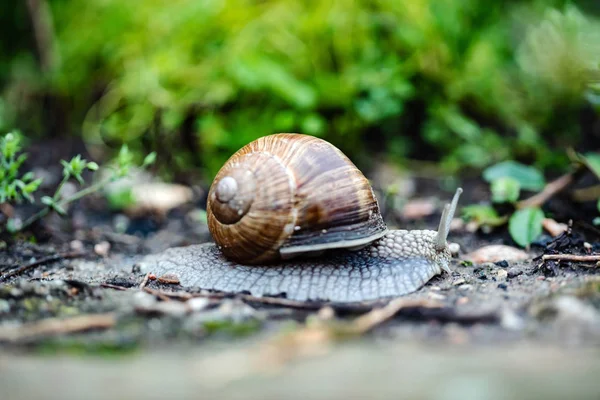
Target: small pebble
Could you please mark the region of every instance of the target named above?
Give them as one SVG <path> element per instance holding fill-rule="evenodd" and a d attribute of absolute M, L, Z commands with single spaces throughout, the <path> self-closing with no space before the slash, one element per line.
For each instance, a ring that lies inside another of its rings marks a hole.
<path fill-rule="evenodd" d="M 471 290 L 473 286 L 469 284 L 463 284 L 458 287 L 459 290 L 465 290 L 463 291 Z"/>
<path fill-rule="evenodd" d="M 453 232 L 457 231 L 461 231 L 465 229 L 465 223 L 462 218 L 453 218 L 450 225 L 450 231 Z"/>
<path fill-rule="evenodd" d="M 583 245 L 583 247 L 587 250 L 591 250 L 593 246 L 589 243 L 588 242 L 584 242 Z"/>
<path fill-rule="evenodd" d="M 460 251 L 460 245 L 457 243 L 450 243 L 448 246 L 448 248 L 451 254 L 454 256 L 458 255 Z"/>
<path fill-rule="evenodd" d="M 330 320 L 334 318 L 335 316 L 335 312 L 333 308 L 329 306 L 326 306 L 320 309 L 319 309 L 317 314 L 319 319 L 322 320 Z"/>
<path fill-rule="evenodd" d="M 185 303 L 189 309 L 193 312 L 196 312 L 201 311 L 207 308 L 210 303 L 210 301 L 208 298 L 196 297 L 189 300 Z"/>
<path fill-rule="evenodd" d="M 501 260 L 494 263 L 497 266 L 503 268 L 507 268 L 509 267 L 509 263 L 505 260 Z"/>
<path fill-rule="evenodd" d="M 457 299 L 456 304 L 457 305 L 463 305 L 469 302 L 469 298 L 465 297 L 461 297 Z"/>
<path fill-rule="evenodd" d="M 126 215 L 122 214 L 117 214 L 113 219 L 113 227 L 116 232 L 122 234 L 126 232 L 129 227 L 130 223 L 130 220 Z"/>
<path fill-rule="evenodd" d="M 412 199 L 407 202 L 402 209 L 401 215 L 403 219 L 412 220 L 416 220 L 421 219 L 434 213 L 436 208 L 435 202 L 431 199 Z"/>
<path fill-rule="evenodd" d="M 508 269 L 507 274 L 508 278 L 514 278 L 522 274 L 523 272 L 517 268 L 515 267 L 510 267 L 512 268 Z"/>
<path fill-rule="evenodd" d="M 142 266 L 138 263 L 135 263 L 132 267 L 132 273 L 137 274 L 141 272 L 141 270 Z"/>
<path fill-rule="evenodd" d="M 505 309 L 501 314 L 501 318 L 500 323 L 503 328 L 510 330 L 520 330 L 524 328 L 524 322 L 522 318 L 518 316 L 515 312 L 509 309 Z"/>
<path fill-rule="evenodd" d="M 487 276 L 484 269 L 480 267 L 476 268 L 475 268 L 473 272 L 476 277 L 481 280 L 487 280 Z"/>
<path fill-rule="evenodd" d="M 504 269 L 499 269 L 497 272 L 497 277 L 500 279 L 504 279 L 506 278 L 508 274 L 506 270 Z"/>
<path fill-rule="evenodd" d="M 134 294 L 133 301 L 134 307 L 139 311 L 146 310 L 153 306 L 157 301 L 154 296 L 143 291 L 139 291 Z"/>
<path fill-rule="evenodd" d="M 0 300 L 0 314 L 7 313 L 11 312 L 10 311 L 10 304 L 7 300 L 1 299 Z"/>
<path fill-rule="evenodd" d="M 522 250 L 510 246 L 502 245 L 489 245 L 480 248 L 462 257 L 463 259 L 472 261 L 476 264 L 482 264 L 488 262 L 494 263 L 503 261 L 512 262 L 529 259 L 529 255 Z"/>
<path fill-rule="evenodd" d="M 446 298 L 446 296 L 442 294 L 435 292 L 430 292 L 428 295 L 430 299 L 437 300 L 445 300 Z"/>
<path fill-rule="evenodd" d="M 543 281 L 546 279 L 544 276 L 540 276 L 536 278 L 538 279 L 536 280 Z"/>
<path fill-rule="evenodd" d="M 109 251 L 111 246 L 109 242 L 107 241 L 103 241 L 94 245 L 94 252 L 98 255 L 104 257 L 108 256 Z"/>
<path fill-rule="evenodd" d="M 82 241 L 78 240 L 74 240 L 70 242 L 70 249 L 74 251 L 82 251 L 84 248 Z"/>
<path fill-rule="evenodd" d="M 466 282 L 464 278 L 460 278 L 456 280 L 453 283 L 454 286 L 456 286 L 464 284 Z"/>
<path fill-rule="evenodd" d="M 506 290 L 507 288 L 507 284 L 503 283 L 499 283 L 497 287 L 501 289 Z"/>
<path fill-rule="evenodd" d="M 430 289 L 432 291 L 439 291 L 442 289 L 438 286 L 431 286 Z"/>
<path fill-rule="evenodd" d="M 148 310 L 147 311 L 175 317 L 181 317 L 187 314 L 189 311 L 185 303 L 174 301 L 168 301 L 164 302 L 159 302 L 155 303 L 153 307 Z"/>

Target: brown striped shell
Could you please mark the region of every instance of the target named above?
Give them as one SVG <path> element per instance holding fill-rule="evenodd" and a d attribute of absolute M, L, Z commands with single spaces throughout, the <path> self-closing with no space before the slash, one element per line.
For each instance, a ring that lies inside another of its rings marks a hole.
<path fill-rule="evenodd" d="M 255 140 L 232 155 L 217 174 L 208 194 L 207 214 L 209 229 L 215 241 L 226 257 L 243 264 L 257 264 L 335 248 L 352 248 L 364 246 L 383 236 L 388 231 L 379 212 L 378 203 L 369 182 L 351 161 L 337 148 L 324 140 L 301 134 L 275 134 Z"/>

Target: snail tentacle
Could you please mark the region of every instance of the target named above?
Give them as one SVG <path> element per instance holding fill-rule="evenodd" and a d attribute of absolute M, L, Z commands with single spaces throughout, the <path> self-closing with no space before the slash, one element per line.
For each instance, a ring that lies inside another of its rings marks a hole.
<path fill-rule="evenodd" d="M 455 193 L 451 203 L 445 206 L 443 211 L 440 221 L 435 242 L 435 248 L 440 251 L 444 250 L 447 245 L 447 239 L 449 232 L 451 223 L 455 213 L 460 196 L 464 190 L 462 188 L 458 188 Z"/>

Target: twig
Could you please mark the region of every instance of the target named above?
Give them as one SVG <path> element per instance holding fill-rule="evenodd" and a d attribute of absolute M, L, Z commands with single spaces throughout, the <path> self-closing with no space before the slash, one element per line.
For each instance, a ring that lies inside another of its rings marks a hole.
<path fill-rule="evenodd" d="M 541 206 L 545 203 L 552 197 L 566 188 L 574 181 L 577 170 L 564 175 L 551 182 L 546 185 L 542 191 L 524 200 L 518 202 L 515 206 L 519 209 L 530 207 Z"/>
<path fill-rule="evenodd" d="M 155 296 L 159 298 L 164 301 L 170 301 L 171 299 L 170 297 L 166 295 L 163 291 L 156 290 L 148 287 L 143 287 L 142 290 Z"/>
<path fill-rule="evenodd" d="M 93 329 L 107 329 L 113 327 L 116 323 L 117 319 L 115 313 L 108 313 L 104 314 L 99 314 L 81 315 L 66 319 L 51 318 L 15 327 L 11 326 L 0 328 L 0 341 L 17 342 L 35 338 L 41 336 L 65 334 L 90 330 Z"/>
<path fill-rule="evenodd" d="M 423 308 L 441 308 L 441 306 L 438 302 L 434 302 L 430 300 L 417 300 L 401 298 L 396 298 L 383 307 L 374 309 L 367 313 L 359 317 L 354 320 L 350 329 L 354 333 L 359 334 L 363 334 L 394 317 L 401 309 L 418 307 Z"/>
<path fill-rule="evenodd" d="M 65 259 L 76 258 L 81 257 L 85 255 L 85 253 L 79 252 L 71 252 L 69 253 L 59 254 L 43 258 L 22 266 L 12 271 L 6 273 L 0 277 L 0 282 L 4 281 L 11 277 L 22 274 L 24 272 L 36 267 L 40 265 L 58 261 Z"/>
<path fill-rule="evenodd" d="M 101 287 L 114 289 L 120 291 L 127 291 L 128 289 L 128 288 L 121 286 L 105 283 L 101 283 L 99 286 Z"/>
<path fill-rule="evenodd" d="M 574 200 L 578 202 L 595 201 L 600 197 L 600 185 L 594 185 L 592 186 L 573 190 L 572 196 Z"/>
<path fill-rule="evenodd" d="M 541 257 L 543 261 L 551 260 L 566 261 L 571 261 L 589 263 L 593 263 L 600 262 L 600 255 L 583 255 L 561 254 L 548 254 Z"/>
<path fill-rule="evenodd" d="M 314 311 L 319 310 L 325 306 L 329 306 L 338 312 L 353 314 L 369 312 L 378 306 L 389 306 L 389 302 L 379 300 L 363 302 L 349 303 L 341 303 L 322 301 L 297 301 L 284 298 L 274 297 L 260 297 L 244 294 L 235 294 L 220 292 L 196 293 L 180 292 L 172 292 L 154 289 L 146 287 L 143 290 L 162 299 L 175 299 L 185 301 L 194 298 L 206 298 L 216 300 L 230 298 L 239 299 L 247 303 L 251 303 L 290 308 L 301 310 Z M 405 309 L 414 309 L 423 308 L 423 301 L 419 301 L 401 299 L 406 300 Z M 426 317 L 436 318 L 436 314 L 431 314 Z M 429 300 L 426 305 L 431 306 L 433 303 Z"/>
<path fill-rule="evenodd" d="M 144 289 L 149 280 L 150 272 L 148 272 L 143 279 L 140 285 L 139 284 L 139 289 Z"/>
<path fill-rule="evenodd" d="M 296 301 L 288 299 L 275 297 L 256 297 L 251 295 L 242 294 L 240 295 L 234 296 L 246 302 L 280 306 L 285 307 L 299 309 L 313 310 L 317 310 L 323 307 L 323 302 L 306 302 Z"/>

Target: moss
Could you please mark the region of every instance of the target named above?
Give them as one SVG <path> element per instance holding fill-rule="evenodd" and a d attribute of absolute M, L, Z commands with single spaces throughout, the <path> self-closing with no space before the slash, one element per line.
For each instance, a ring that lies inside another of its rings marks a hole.
<path fill-rule="evenodd" d="M 46 339 L 33 345 L 33 350 L 40 355 L 54 356 L 58 353 L 79 356 L 95 356 L 111 358 L 116 357 L 120 357 L 132 354 L 139 350 L 139 343 L 132 341 L 93 340 L 87 339 L 84 337 L 66 338 Z"/>
<path fill-rule="evenodd" d="M 256 332 L 260 329 L 262 325 L 260 321 L 256 319 L 249 319 L 242 321 L 218 320 L 206 321 L 203 325 L 204 328 L 209 335 L 218 334 L 224 334 L 239 337 L 247 336 Z"/>

